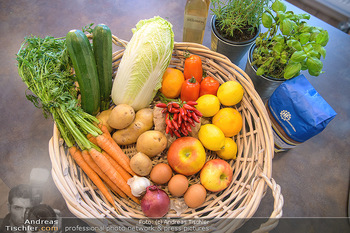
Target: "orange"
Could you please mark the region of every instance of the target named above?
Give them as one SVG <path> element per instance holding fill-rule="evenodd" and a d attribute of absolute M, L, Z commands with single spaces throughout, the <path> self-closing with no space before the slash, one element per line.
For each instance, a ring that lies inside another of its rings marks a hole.
<path fill-rule="evenodd" d="M 162 86 L 160 90 L 160 91 L 165 97 L 170 98 L 177 98 L 180 94 L 182 85 L 185 80 L 182 71 L 181 71 L 177 69 L 168 67 L 165 72 L 162 78 Z"/>
<path fill-rule="evenodd" d="M 226 138 L 227 137 L 231 137 L 236 135 L 241 131 L 243 123 L 241 114 L 235 109 L 233 108 L 227 107 L 221 109 L 216 113 L 212 119 L 212 123 L 222 130 Z"/>

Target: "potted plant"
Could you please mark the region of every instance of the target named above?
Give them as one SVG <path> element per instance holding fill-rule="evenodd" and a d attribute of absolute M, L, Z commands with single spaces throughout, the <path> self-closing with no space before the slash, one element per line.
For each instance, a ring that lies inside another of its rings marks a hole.
<path fill-rule="evenodd" d="M 222 54 L 227 56 L 232 62 L 237 64 L 246 53 L 251 45 L 259 34 L 260 30 L 261 16 L 264 10 L 264 7 L 268 5 L 269 0 L 230 0 L 226 1 L 216 0 L 212 0 L 212 9 L 213 15 L 211 21 L 211 49 Z"/>
<path fill-rule="evenodd" d="M 252 80 L 257 91 L 263 100 L 268 99 L 275 89 L 285 80 L 298 76 L 302 70 L 307 70 L 310 75 L 317 76 L 322 73 L 323 64 L 320 58 L 325 57 L 326 53 L 325 47 L 329 39 L 328 32 L 320 27 L 315 27 L 308 24 L 304 21 L 310 18 L 310 14 L 295 14 L 291 11 L 286 11 L 286 6 L 283 2 L 276 0 L 262 15 L 262 24 L 268 31 L 259 34 L 251 48 L 248 54 L 248 61 L 245 70 Z"/>

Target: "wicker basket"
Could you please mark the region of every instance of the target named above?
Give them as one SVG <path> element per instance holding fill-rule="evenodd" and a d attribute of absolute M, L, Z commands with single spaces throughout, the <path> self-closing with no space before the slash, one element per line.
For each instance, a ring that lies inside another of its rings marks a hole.
<path fill-rule="evenodd" d="M 267 187 L 271 187 L 274 198 L 274 209 L 268 221 L 262 225 L 256 232 L 264 232 L 272 230 L 278 223 L 279 219 L 282 215 L 283 198 L 279 187 L 272 178 L 273 138 L 269 119 L 263 103 L 256 92 L 250 79 L 240 68 L 230 62 L 228 58 L 210 50 L 203 45 L 192 43 L 175 43 L 172 59 L 170 65 L 183 70 L 186 51 L 200 56 L 203 63 L 203 68 L 209 76 L 214 77 L 222 83 L 229 80 L 236 80 L 241 83 L 245 91 L 241 104 L 237 108 L 243 119 L 243 127 L 240 133 L 234 138 L 239 148 L 236 161 L 231 160 L 230 164 L 234 168 L 233 181 L 229 187 L 223 191 L 216 193 L 208 193 L 205 203 L 197 209 L 188 208 L 179 217 L 173 209 L 165 217 L 178 217 L 182 219 L 199 218 L 212 218 L 211 227 L 216 232 L 233 232 L 240 227 L 250 218 L 254 215 L 266 191 Z M 52 177 L 57 187 L 62 194 L 71 212 L 76 216 L 85 220 L 91 225 L 98 226 L 116 224 L 127 227 L 137 224 L 137 219 L 145 218 L 140 207 L 132 201 L 115 197 L 115 203 L 118 209 L 114 209 L 104 198 L 86 176 L 75 163 L 67 151 L 63 140 L 60 136 L 58 129 L 54 125 L 53 136 L 49 143 L 49 149 L 52 166 Z M 119 49 L 113 53 L 113 68 L 115 73 L 122 57 L 127 41 L 121 40 L 113 35 L 113 42 Z M 129 157 L 136 153 L 135 145 L 122 148 Z M 155 159 L 154 163 L 161 161 L 166 155 L 166 151 L 163 156 Z M 194 175 L 189 179 L 196 183 L 198 176 Z M 213 155 L 208 150 L 209 160 Z M 219 221 L 225 219 L 232 220 L 228 222 Z M 90 219 L 98 219 L 93 221 Z"/>

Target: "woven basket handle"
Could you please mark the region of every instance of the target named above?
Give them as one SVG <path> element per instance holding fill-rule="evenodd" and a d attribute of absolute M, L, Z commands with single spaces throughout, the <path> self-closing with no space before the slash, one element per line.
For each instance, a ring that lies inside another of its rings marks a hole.
<path fill-rule="evenodd" d="M 271 188 L 274 199 L 274 209 L 268 221 L 260 225 L 260 228 L 254 231 L 253 233 L 259 233 L 268 232 L 274 229 L 278 224 L 279 220 L 282 216 L 282 209 L 284 202 L 283 196 L 282 196 L 280 187 L 275 181 L 273 178 L 269 179 L 264 173 L 260 173 L 259 176 L 260 177 L 265 181 L 267 185 Z"/>

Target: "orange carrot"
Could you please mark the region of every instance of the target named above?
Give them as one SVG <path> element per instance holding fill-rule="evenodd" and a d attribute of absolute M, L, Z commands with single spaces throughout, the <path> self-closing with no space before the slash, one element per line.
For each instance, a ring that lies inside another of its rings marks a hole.
<path fill-rule="evenodd" d="M 87 134 L 87 139 L 94 144 L 97 145 L 97 141 L 95 137 L 91 134 Z"/>
<path fill-rule="evenodd" d="M 103 134 L 98 136 L 97 135 L 96 139 L 99 147 L 103 150 L 107 152 L 113 159 L 127 171 L 132 175 L 134 176 L 135 174 L 132 170 L 130 166 L 130 160 L 128 156 L 124 153 L 117 143 L 113 140 L 113 143 L 112 141 L 108 139 L 108 137 Z"/>
<path fill-rule="evenodd" d="M 98 166 L 91 157 L 88 151 L 87 150 L 83 150 L 82 153 L 82 155 L 86 163 L 89 164 L 92 169 L 93 170 L 100 176 L 102 180 L 104 180 L 109 187 L 114 191 L 121 196 L 121 197 L 126 198 L 126 195 L 112 182 L 109 178 Z"/>
<path fill-rule="evenodd" d="M 106 198 L 113 206 L 117 209 L 112 196 L 100 178 L 84 160 L 81 152 L 77 147 L 73 146 L 69 148 L 69 151 L 73 158 L 79 166 L 92 181 Z"/>
<path fill-rule="evenodd" d="M 122 167 L 107 153 L 104 151 L 102 151 L 102 153 L 108 160 L 111 164 L 119 173 L 123 178 L 125 181 L 129 181 L 127 180 L 133 177 Z"/>
<path fill-rule="evenodd" d="M 110 163 L 106 157 L 100 152 L 93 148 L 92 148 L 88 151 L 95 162 L 101 169 L 118 187 L 128 196 L 137 203 L 139 203 L 139 201 L 136 197 L 132 195 L 130 187 L 118 172 Z"/>

